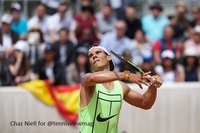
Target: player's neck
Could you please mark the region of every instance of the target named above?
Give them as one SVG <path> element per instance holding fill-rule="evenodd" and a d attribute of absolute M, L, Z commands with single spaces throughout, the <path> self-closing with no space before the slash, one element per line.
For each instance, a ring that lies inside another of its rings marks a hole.
<path fill-rule="evenodd" d="M 95 72 L 106 71 L 110 71 L 110 70 L 109 66 L 105 66 L 107 67 L 102 67 L 95 70 Z"/>
<path fill-rule="evenodd" d="M 108 90 L 113 90 L 114 88 L 114 84 L 112 80 L 111 82 L 103 83 L 103 86 Z"/>

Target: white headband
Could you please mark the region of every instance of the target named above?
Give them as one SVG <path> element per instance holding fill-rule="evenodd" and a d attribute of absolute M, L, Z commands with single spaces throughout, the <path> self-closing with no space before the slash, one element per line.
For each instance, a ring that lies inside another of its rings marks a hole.
<path fill-rule="evenodd" d="M 100 46 L 93 46 L 89 49 L 89 53 L 92 49 L 96 48 L 100 48 L 101 49 L 109 55 L 111 55 L 104 47 Z"/>

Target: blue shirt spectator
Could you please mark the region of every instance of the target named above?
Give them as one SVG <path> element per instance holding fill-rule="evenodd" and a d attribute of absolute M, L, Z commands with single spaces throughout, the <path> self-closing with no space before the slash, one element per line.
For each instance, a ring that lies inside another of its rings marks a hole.
<path fill-rule="evenodd" d="M 159 3 L 155 3 L 154 5 L 150 7 L 150 8 L 152 12 L 152 14 L 145 16 L 142 18 L 142 28 L 148 38 L 152 43 L 159 39 L 163 37 L 163 33 L 164 27 L 168 25 L 170 23 L 168 18 L 165 16 L 161 16 L 160 14 L 162 11 L 163 10 L 160 4 Z"/>
<path fill-rule="evenodd" d="M 20 36 L 27 33 L 28 32 L 27 25 L 27 21 L 23 19 L 21 19 L 17 22 L 13 22 L 12 25 L 12 30 L 18 33 L 19 35 Z"/>
<path fill-rule="evenodd" d="M 115 31 L 106 33 L 103 37 L 100 43 L 101 46 L 105 47 L 108 51 L 113 50 L 122 55 L 124 50 L 130 49 L 130 40 L 129 38 L 125 36 L 126 29 L 126 25 L 124 21 L 120 20 L 121 21 L 117 21 L 115 27 Z M 115 57 L 114 56 L 112 58 L 114 63 L 116 64 L 114 65 L 119 65 L 121 61 Z"/>
<path fill-rule="evenodd" d="M 27 21 L 21 18 L 21 5 L 18 3 L 13 3 L 10 8 L 10 12 L 13 18 L 12 27 L 11 27 L 13 31 L 17 32 L 21 40 L 27 39 L 27 35 L 26 35 L 28 31 L 27 26 Z"/>
<path fill-rule="evenodd" d="M 123 38 L 119 39 L 117 39 L 116 34 L 115 32 L 108 32 L 110 33 L 106 33 L 103 37 L 100 43 L 101 46 L 105 47 L 108 51 L 113 50 L 122 55 L 123 51 L 127 50 L 125 49 L 130 49 L 130 39 L 128 37 L 124 36 Z M 120 63 L 120 60 L 113 56 L 112 58 L 114 63 L 117 65 Z"/>

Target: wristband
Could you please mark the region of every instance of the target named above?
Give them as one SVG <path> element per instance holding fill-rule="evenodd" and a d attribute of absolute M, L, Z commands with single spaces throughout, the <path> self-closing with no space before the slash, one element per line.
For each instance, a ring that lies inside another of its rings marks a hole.
<path fill-rule="evenodd" d="M 130 75 L 130 71 L 125 70 L 124 72 L 125 76 L 125 80 L 128 80 Z"/>

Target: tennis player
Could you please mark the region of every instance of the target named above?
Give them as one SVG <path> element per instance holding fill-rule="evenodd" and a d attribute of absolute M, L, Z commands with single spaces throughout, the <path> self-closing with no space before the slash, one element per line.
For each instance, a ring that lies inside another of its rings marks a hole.
<path fill-rule="evenodd" d="M 80 127 L 80 133 L 118 133 L 118 123 L 119 115 L 122 104 L 122 100 L 124 100 L 128 103 L 132 105 L 146 110 L 151 108 L 155 101 L 157 92 L 157 88 L 162 85 L 162 79 L 158 76 L 153 76 L 153 79 L 150 75 L 149 76 L 150 72 L 144 73 L 143 75 L 130 73 L 128 70 L 123 72 L 114 72 L 114 65 L 111 56 L 107 50 L 103 47 L 99 46 L 94 46 L 89 49 L 88 54 L 90 63 L 95 73 L 89 73 L 84 76 L 80 92 L 79 115 L 79 122 L 84 123 L 92 123 L 92 126 L 81 124 Z M 120 80 L 127 80 L 138 85 L 141 89 L 143 84 L 149 87 L 147 91 L 142 95 L 133 90 L 127 85 Z M 150 84 L 145 81 L 150 80 Z"/>

